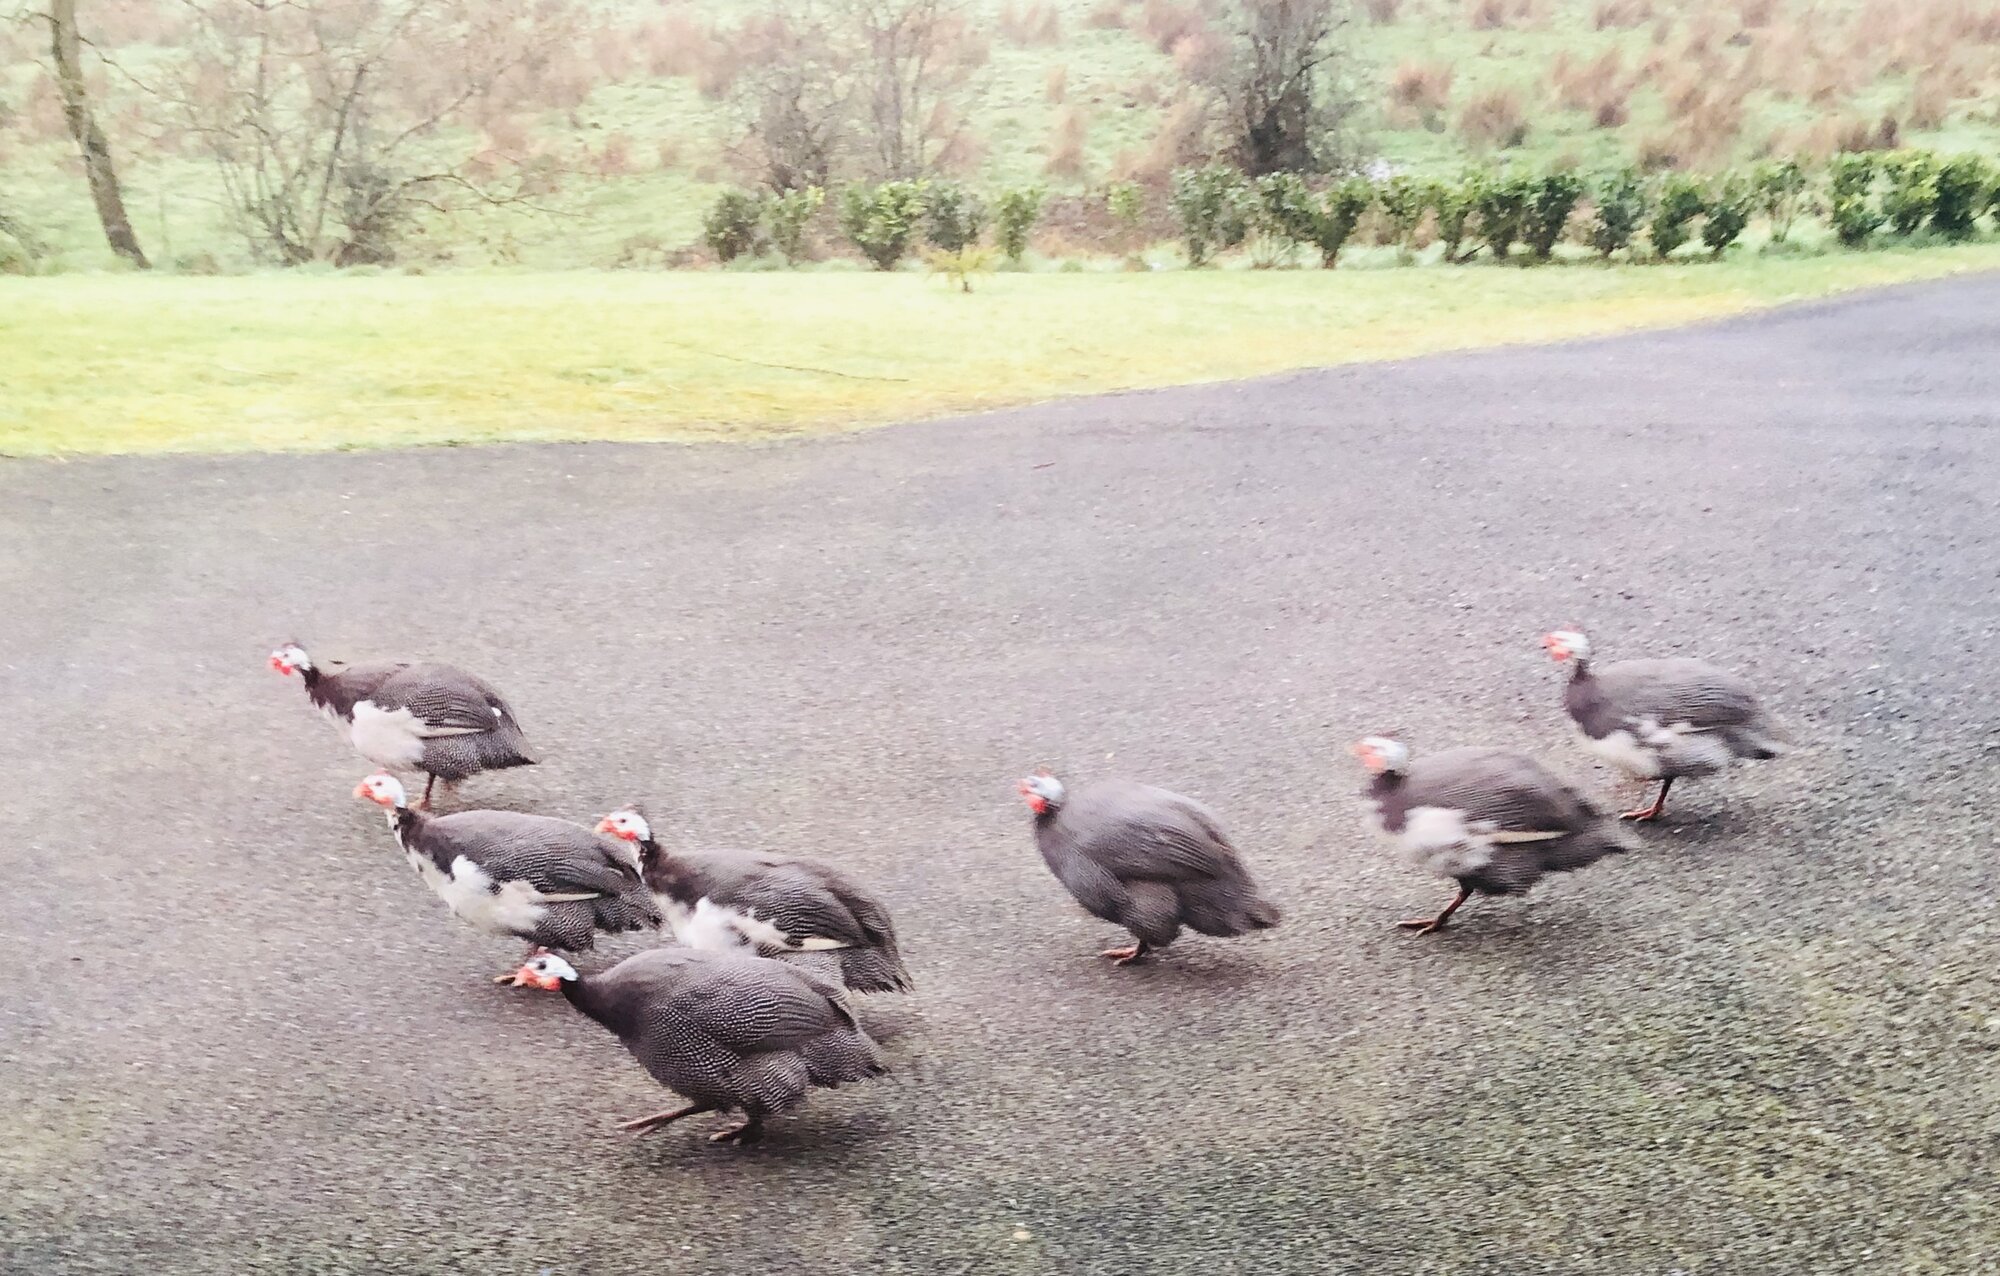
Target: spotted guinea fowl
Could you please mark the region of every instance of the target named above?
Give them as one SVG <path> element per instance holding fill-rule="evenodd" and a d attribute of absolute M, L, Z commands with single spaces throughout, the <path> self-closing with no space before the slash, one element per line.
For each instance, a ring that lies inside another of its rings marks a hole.
<path fill-rule="evenodd" d="M 1050 869 L 1088 913 L 1128 929 L 1137 942 L 1101 954 L 1124 966 L 1174 942 L 1184 925 L 1206 935 L 1225 937 L 1276 926 L 1280 910 L 1262 897 L 1214 813 L 1196 801 L 1159 788 L 1115 779 L 1080 786 L 1073 794 L 1054 776 L 1043 773 L 1019 781 L 1019 790 L 1033 812 L 1037 848 Z"/>
<path fill-rule="evenodd" d="M 690 1101 L 684 1106 L 625 1122 L 623 1129 L 643 1133 L 701 1112 L 741 1111 L 746 1121 L 710 1136 L 712 1141 L 751 1142 L 761 1135 L 766 1116 L 797 1106 L 813 1087 L 829 1087 L 882 1075 L 887 1071 L 872 1040 L 861 1030 L 838 985 L 792 965 L 748 955 L 668 947 L 645 950 L 598 974 L 585 975 L 551 952 L 533 954 L 514 976 L 519 982 L 546 989 L 560 988 L 573 1006 L 614 1034 L 657 1081 Z"/>
<path fill-rule="evenodd" d="M 1546 873 L 1573 871 L 1608 855 L 1633 849 L 1628 832 L 1576 790 L 1525 755 L 1497 748 L 1466 747 L 1447 750 L 1413 762 L 1405 745 L 1383 737 L 1369 737 L 1353 746 L 1372 776 L 1362 796 L 1372 805 L 1370 823 L 1394 842 L 1413 866 L 1458 882 L 1458 894 L 1437 916 L 1398 923 L 1421 935 L 1443 929 L 1454 912 L 1475 892 L 1496 895 L 1524 893 Z"/>
<path fill-rule="evenodd" d="M 712 925 L 699 928 L 705 947 L 721 935 L 766 957 L 794 960 L 808 954 L 834 968 L 847 988 L 862 992 L 910 991 L 912 984 L 899 952 L 894 927 L 887 909 L 877 896 L 832 866 L 815 860 L 761 853 L 719 850 L 666 852 L 655 839 L 649 822 L 638 808 L 628 806 L 603 817 L 596 830 L 636 844 L 645 879 L 678 941 L 695 946 L 690 930 L 697 907 L 705 900 L 710 904 Z"/>
<path fill-rule="evenodd" d="M 662 920 L 657 904 L 643 883 L 636 860 L 621 846 L 569 821 L 518 812 L 479 810 L 437 815 L 408 806 L 402 784 L 386 772 L 362 779 L 354 794 L 389 809 L 389 826 L 413 868 L 461 921 L 491 934 L 515 936 L 535 947 L 582 951 L 594 947 L 596 932 L 617 933 L 657 928 Z M 495 982 L 512 982 L 512 971 Z"/>
<path fill-rule="evenodd" d="M 434 784 L 441 779 L 449 785 L 483 771 L 535 764 L 514 711 L 489 683 L 448 665 L 404 661 L 320 668 L 298 644 L 286 644 L 270 654 L 270 666 L 284 675 L 300 674 L 311 702 L 340 727 L 354 748 L 377 767 L 422 771 L 428 774 L 422 805 L 429 807 Z"/>
<path fill-rule="evenodd" d="M 1704 661 L 1689 658 L 1639 659 L 1593 665 L 1589 640 L 1579 631 L 1555 631 L 1544 636 L 1543 644 L 1556 663 L 1570 662 L 1572 671 L 1564 691 L 1564 705 L 1592 751 L 1635 778 L 1662 782 L 1653 804 L 1625 813 L 1623 818 L 1647 822 L 1659 817 L 1674 779 L 1710 775 L 1738 760 L 1768 760 L 1789 749 L 1786 733 L 1762 708 L 1751 685 L 1741 677 Z"/>

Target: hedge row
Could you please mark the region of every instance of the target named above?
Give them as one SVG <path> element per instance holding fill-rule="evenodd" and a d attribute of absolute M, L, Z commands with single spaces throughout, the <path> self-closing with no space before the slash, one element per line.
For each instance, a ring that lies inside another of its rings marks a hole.
<path fill-rule="evenodd" d="M 1165 198 L 1188 264 L 1199 267 L 1227 249 L 1245 248 L 1260 265 L 1288 264 L 1309 248 L 1330 268 L 1367 216 L 1376 216 L 1378 238 L 1410 258 L 1421 236 L 1440 244 L 1445 262 L 1460 263 L 1477 257 L 1544 262 L 1566 238 L 1607 257 L 1663 260 L 1693 242 L 1718 256 L 1739 239 L 1756 215 L 1767 219 L 1772 239 L 1783 243 L 1803 217 L 1823 217 L 1840 243 L 1860 248 L 1885 231 L 1903 237 L 1926 231 L 1956 240 L 1972 236 L 1984 214 L 2000 219 L 2000 170 L 1981 157 L 1912 150 L 1882 154 L 1842 154 L 1821 168 L 1781 159 L 1745 171 L 1703 176 L 1675 173 L 1650 178 L 1628 167 L 1587 176 L 1568 169 L 1540 173 L 1472 170 L 1451 181 L 1402 176 L 1312 182 L 1294 173 L 1277 173 L 1253 181 L 1223 165 L 1175 171 Z M 933 180 L 846 187 L 837 206 L 837 224 L 843 237 L 876 269 L 893 269 L 914 249 L 925 248 L 961 272 L 981 249 L 990 226 L 996 251 L 1018 262 L 1046 201 L 1040 186 L 1004 190 L 991 201 L 958 182 Z M 794 263 L 805 254 L 807 225 L 824 200 L 817 188 L 780 194 L 724 191 L 707 217 L 704 239 L 722 261 L 772 248 Z M 1129 246 L 1145 216 L 1147 191 L 1122 183 L 1105 194 L 1106 212 Z"/>

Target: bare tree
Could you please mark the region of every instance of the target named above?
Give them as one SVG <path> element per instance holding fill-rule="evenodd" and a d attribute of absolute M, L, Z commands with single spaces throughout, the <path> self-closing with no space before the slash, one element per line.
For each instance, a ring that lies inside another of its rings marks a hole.
<path fill-rule="evenodd" d="M 974 72 L 986 61 L 987 44 L 973 32 L 962 0 L 842 0 L 844 16 L 860 40 L 866 111 L 872 145 L 870 176 L 882 180 L 917 177 L 941 168 L 965 142 L 963 106 Z"/>
<path fill-rule="evenodd" d="M 151 266 L 134 233 L 125 206 L 109 143 L 93 113 L 81 57 L 82 41 L 77 28 L 75 0 L 51 0 L 47 11 L 37 15 L 48 24 L 54 73 L 60 95 L 66 125 L 79 150 L 95 208 L 109 246 L 116 253 L 141 269 Z"/>
<path fill-rule="evenodd" d="M 731 103 L 743 131 L 748 160 L 772 190 L 783 191 L 828 186 L 851 141 L 858 85 L 854 51 L 815 0 L 794 0 L 747 22 L 738 35 L 744 62 L 731 87 Z"/>
<path fill-rule="evenodd" d="M 1276 171 L 1324 171 L 1348 167 L 1357 157 L 1356 125 L 1362 100 L 1352 84 L 1352 55 L 1343 33 L 1351 17 L 1346 0 L 1234 0 L 1229 16 L 1226 57 L 1217 58 L 1204 75 L 1221 106 L 1226 143 L 1239 166 L 1253 177 Z"/>
<path fill-rule="evenodd" d="M 536 193 L 535 173 L 518 167 L 497 175 L 473 161 L 473 142 L 450 126 L 533 99 L 552 51 L 570 47 L 577 32 L 577 12 L 561 0 L 519 6 L 476 0 L 182 0 L 189 30 L 182 55 L 154 90 L 215 163 L 226 199 L 253 250 L 290 265 L 321 259 L 342 265 L 389 260 L 419 213 L 479 203 L 517 203 Z"/>

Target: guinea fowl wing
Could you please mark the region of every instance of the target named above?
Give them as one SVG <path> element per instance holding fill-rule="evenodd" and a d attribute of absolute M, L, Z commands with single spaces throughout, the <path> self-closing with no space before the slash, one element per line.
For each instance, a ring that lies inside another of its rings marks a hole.
<path fill-rule="evenodd" d="M 497 691 L 480 679 L 448 666 L 407 666 L 378 687 L 370 698 L 385 709 L 407 709 L 422 725 L 422 734 L 428 737 L 483 733 L 506 727 L 518 728 L 511 709 Z"/>
<path fill-rule="evenodd" d="M 790 939 L 790 947 L 862 947 L 872 941 L 847 902 L 816 875 L 793 863 L 766 864 L 742 879 L 721 903 L 751 912 L 760 920 L 769 922 Z"/>
<path fill-rule="evenodd" d="M 575 824 L 555 818 L 500 811 L 470 811 L 439 817 L 429 823 L 426 836 L 435 859 L 446 869 L 461 855 L 497 881 L 524 881 L 545 895 L 586 894 L 614 896 L 638 889 L 636 870 L 599 836 Z"/>
<path fill-rule="evenodd" d="M 1405 784 L 1407 807 L 1436 807 L 1460 812 L 1468 825 L 1490 825 L 1495 832 L 1572 833 L 1602 818 L 1600 813 L 1565 783 L 1526 756 L 1501 749 L 1466 748 L 1449 750 L 1419 760 Z"/>
<path fill-rule="evenodd" d="M 1700 730 L 1746 725 L 1759 719 L 1760 712 L 1754 690 L 1743 678 L 1706 662 L 1688 658 L 1625 660 L 1593 672 L 1607 703 L 1628 723 L 1651 721 L 1667 728 L 1682 724 Z"/>
<path fill-rule="evenodd" d="M 1175 881 L 1188 878 L 1226 876 L 1240 871 L 1234 851 L 1212 813 L 1199 804 L 1165 790 L 1126 782 L 1108 781 L 1088 786 L 1061 812 L 1064 823 L 1083 833 L 1076 839 L 1078 852 L 1121 881 Z"/>

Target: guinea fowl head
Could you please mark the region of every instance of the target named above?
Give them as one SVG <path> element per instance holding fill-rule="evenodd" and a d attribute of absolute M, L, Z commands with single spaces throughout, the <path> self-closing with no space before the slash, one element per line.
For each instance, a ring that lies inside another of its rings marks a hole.
<path fill-rule="evenodd" d="M 1049 814 L 1060 808 L 1064 799 L 1065 789 L 1061 782 L 1050 773 L 1043 771 L 1019 781 L 1016 788 L 1036 815 Z"/>
<path fill-rule="evenodd" d="M 294 673 L 305 673 L 313 670 L 314 666 L 306 651 L 296 643 L 287 643 L 277 648 L 270 654 L 269 661 L 270 667 L 284 675 L 289 676 Z"/>
<path fill-rule="evenodd" d="M 530 986 L 550 992 L 560 987 L 563 982 L 576 980 L 579 974 L 565 959 L 545 949 L 539 949 L 514 973 L 513 986 Z"/>
<path fill-rule="evenodd" d="M 1407 770 L 1410 757 L 1408 747 L 1392 738 L 1373 736 L 1362 739 L 1352 746 L 1351 752 L 1360 759 L 1370 773 L 1376 775 L 1401 775 Z"/>
<path fill-rule="evenodd" d="M 405 790 L 398 779 L 386 772 L 378 772 L 368 776 L 358 783 L 354 791 L 354 795 L 393 810 L 403 808 L 406 803 Z"/>
<path fill-rule="evenodd" d="M 650 826 L 644 815 L 635 807 L 623 807 L 603 817 L 596 826 L 596 831 L 633 843 L 643 843 L 651 840 Z"/>
<path fill-rule="evenodd" d="M 1591 649 L 1588 639 L 1582 632 L 1574 630 L 1558 630 L 1546 634 L 1541 641 L 1552 659 L 1559 663 L 1572 660 L 1582 663 L 1589 658 Z"/>

